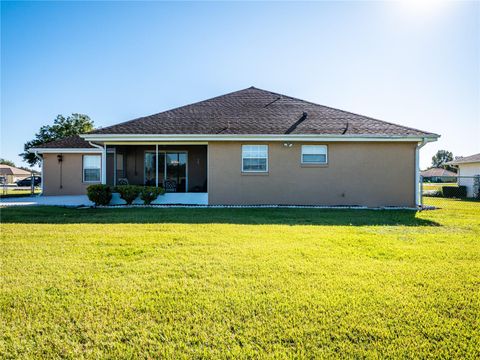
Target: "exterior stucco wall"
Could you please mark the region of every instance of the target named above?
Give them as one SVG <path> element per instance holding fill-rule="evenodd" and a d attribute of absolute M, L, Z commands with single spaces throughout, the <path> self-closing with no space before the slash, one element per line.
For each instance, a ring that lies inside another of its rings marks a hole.
<path fill-rule="evenodd" d="M 84 183 L 82 179 L 82 164 L 83 154 L 63 154 L 63 160 L 61 166 L 57 158 L 57 153 L 43 154 L 44 178 L 43 195 L 85 195 L 87 187 L 93 183 Z M 189 191 L 198 191 L 197 189 L 203 189 L 207 179 L 207 146 L 177 145 L 179 146 L 159 146 L 159 151 L 188 151 L 188 183 Z M 136 184 L 143 185 L 144 181 L 144 157 L 145 151 L 155 151 L 155 146 L 126 146 L 120 149 L 125 156 L 126 175 L 131 184 Z M 113 154 L 109 153 L 107 156 L 107 184 L 113 184 Z M 60 188 L 60 180 L 62 184 Z"/>
<path fill-rule="evenodd" d="M 473 176 L 480 175 L 480 162 L 475 163 L 471 163 L 459 164 L 458 167 L 459 185 L 466 186 L 467 188 L 467 197 L 473 197 L 473 187 L 474 181 Z"/>
<path fill-rule="evenodd" d="M 284 147 L 282 143 L 262 143 L 269 145 L 268 174 L 247 174 L 241 172 L 241 145 L 249 143 L 231 142 L 210 142 L 208 152 L 208 182 L 209 204 L 279 204 L 302 205 L 346 205 L 385 206 L 415 206 L 415 143 L 320 143 L 328 145 L 328 165 L 324 166 L 300 165 L 301 143 L 293 143 L 292 148 Z"/>
<path fill-rule="evenodd" d="M 208 184 L 209 204 L 245 204 L 339 205 L 392 206 L 414 206 L 415 150 L 415 143 L 321 143 L 328 145 L 328 165 L 324 166 L 300 165 L 301 143 L 294 143 L 291 148 L 284 147 L 282 143 L 263 143 L 269 145 L 269 172 L 265 174 L 246 174 L 241 172 L 241 145 L 248 143 L 232 142 L 210 142 L 208 146 L 208 175 L 198 174 L 198 185 L 207 176 Z M 91 184 L 82 182 L 82 154 L 64 154 L 61 166 L 57 159 L 57 154 L 44 154 L 44 195 L 78 195 L 86 193 L 86 187 Z M 199 169 L 204 167 L 204 149 L 197 154 L 193 149 L 189 149 L 189 176 L 193 176 Z M 140 171 L 143 175 L 143 159 L 137 159 Z M 62 187 L 60 187 L 60 172 L 62 176 Z M 188 187 L 194 185 L 192 180 Z M 136 153 L 143 154 L 143 150 Z"/>
<path fill-rule="evenodd" d="M 63 160 L 60 164 L 56 156 L 60 154 L 52 153 L 43 154 L 43 195 L 85 195 L 87 186 L 94 184 L 93 182 L 84 183 L 82 177 L 82 164 L 83 154 L 62 154 Z"/>

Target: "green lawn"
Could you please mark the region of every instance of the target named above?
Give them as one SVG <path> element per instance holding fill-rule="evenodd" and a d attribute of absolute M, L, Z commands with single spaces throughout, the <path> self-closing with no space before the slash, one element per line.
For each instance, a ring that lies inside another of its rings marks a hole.
<path fill-rule="evenodd" d="M 1 187 L 0 188 L 0 198 L 18 197 L 22 197 L 31 196 L 31 189 L 9 187 L 5 189 Z M 38 187 L 34 189 L 34 194 L 39 194 L 42 190 Z"/>
<path fill-rule="evenodd" d="M 1 233 L 0 358 L 6 358 L 265 358 L 373 357 L 390 358 L 478 358 L 480 346 L 480 203 L 438 199 L 443 209 L 423 212 L 401 211 L 289 209 L 72 209 L 43 207 L 1 208 Z"/>
<path fill-rule="evenodd" d="M 454 187 L 458 187 L 458 184 L 456 183 L 424 183 L 422 184 L 423 190 L 436 190 L 441 191 L 444 186 Z"/>

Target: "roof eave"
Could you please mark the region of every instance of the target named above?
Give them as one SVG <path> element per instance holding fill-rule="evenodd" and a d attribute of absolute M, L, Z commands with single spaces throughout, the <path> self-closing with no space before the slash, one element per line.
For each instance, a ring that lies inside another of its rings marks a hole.
<path fill-rule="evenodd" d="M 480 163 L 480 160 L 468 160 L 466 161 L 460 161 L 458 162 L 454 161 L 445 163 L 444 165 L 456 166 L 464 164 L 479 163 Z"/>
<path fill-rule="evenodd" d="M 116 141 L 211 141 L 250 141 L 254 140 L 263 141 L 330 141 L 334 142 L 379 141 L 418 142 L 422 141 L 429 142 L 435 141 L 441 136 L 436 134 L 414 135 L 382 135 L 378 134 L 368 135 L 339 135 L 297 134 L 203 134 L 97 134 L 84 134 L 80 136 L 87 141 L 107 142 Z"/>
<path fill-rule="evenodd" d="M 37 153 L 41 154 L 46 153 L 101 153 L 101 149 L 91 148 L 32 148 L 28 149 L 29 154 L 30 153 Z"/>

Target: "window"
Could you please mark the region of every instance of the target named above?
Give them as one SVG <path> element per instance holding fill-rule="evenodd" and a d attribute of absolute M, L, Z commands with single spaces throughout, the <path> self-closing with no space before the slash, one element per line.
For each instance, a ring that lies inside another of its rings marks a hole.
<path fill-rule="evenodd" d="M 101 155 L 83 155 L 83 182 L 97 182 L 101 181 Z"/>
<path fill-rule="evenodd" d="M 301 164 L 327 164 L 327 145 L 302 145 L 301 160 Z"/>
<path fill-rule="evenodd" d="M 242 145 L 242 172 L 268 172 L 268 145 Z"/>

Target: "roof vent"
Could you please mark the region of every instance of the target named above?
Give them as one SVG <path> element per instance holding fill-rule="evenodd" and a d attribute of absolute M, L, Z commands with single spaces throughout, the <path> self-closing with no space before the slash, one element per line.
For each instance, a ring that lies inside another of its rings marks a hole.
<path fill-rule="evenodd" d="M 278 97 L 274 100 L 264 106 L 264 108 L 265 108 L 277 101 L 281 99 L 281 96 Z"/>
<path fill-rule="evenodd" d="M 298 120 L 291 126 L 290 127 L 285 133 L 285 134 L 289 134 L 295 130 L 299 124 L 300 124 L 305 120 L 306 120 L 308 114 L 306 113 L 308 112 L 303 112 L 302 117 Z"/>

